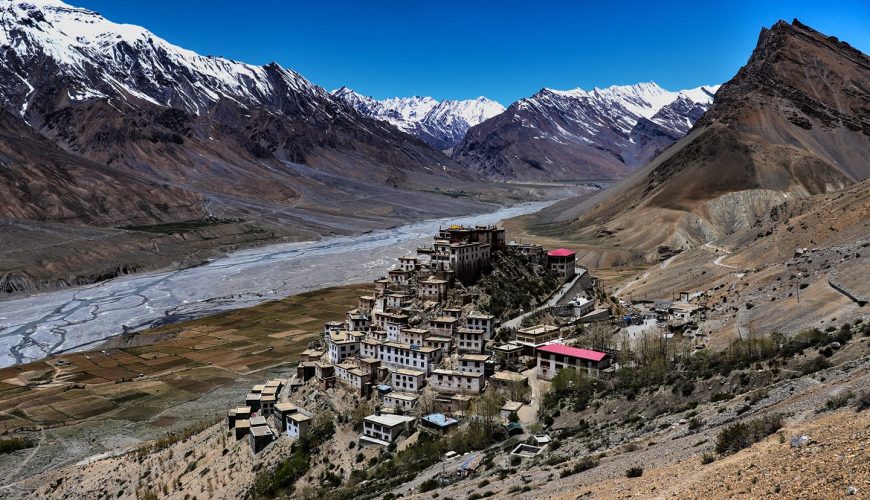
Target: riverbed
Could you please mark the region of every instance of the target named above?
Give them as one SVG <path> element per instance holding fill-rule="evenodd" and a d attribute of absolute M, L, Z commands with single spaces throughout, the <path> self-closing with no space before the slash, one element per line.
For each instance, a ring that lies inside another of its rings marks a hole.
<path fill-rule="evenodd" d="M 495 224 L 501 220 L 538 211 L 554 202 L 549 201 L 514 205 L 494 212 L 458 218 L 430 220 L 354 236 L 332 237 L 316 241 L 273 245 L 235 252 L 200 266 L 185 269 L 125 276 L 92 285 L 40 294 L 24 298 L 0 302 L 0 367 L 37 360 L 52 354 L 91 347 L 127 329 L 133 331 L 249 306 L 319 288 L 374 280 L 394 266 L 396 257 L 413 253 L 419 245 L 430 242 L 439 227 L 451 224 Z"/>

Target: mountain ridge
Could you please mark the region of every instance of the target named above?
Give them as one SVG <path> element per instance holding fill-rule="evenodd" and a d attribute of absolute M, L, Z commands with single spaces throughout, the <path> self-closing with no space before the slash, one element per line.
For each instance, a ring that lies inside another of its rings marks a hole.
<path fill-rule="evenodd" d="M 504 111 L 504 107 L 500 103 L 481 96 L 475 99 L 457 100 L 448 99 L 440 101 L 428 96 L 419 96 L 378 100 L 361 94 L 343 85 L 330 93 L 339 98 L 365 116 L 387 122 L 427 143 L 435 149 L 446 150 L 451 148 L 461 141 L 468 129 Z"/>
<path fill-rule="evenodd" d="M 565 91 L 544 88 L 532 96 L 515 102 L 503 113 L 469 130 L 465 138 L 452 152 L 454 159 L 486 175 L 498 178 L 512 178 L 542 180 L 565 179 L 611 179 L 623 177 L 648 161 L 686 133 L 694 123 L 710 106 L 718 86 L 706 86 L 671 93 L 651 81 L 633 85 L 615 86 L 587 91 L 579 88 Z"/>

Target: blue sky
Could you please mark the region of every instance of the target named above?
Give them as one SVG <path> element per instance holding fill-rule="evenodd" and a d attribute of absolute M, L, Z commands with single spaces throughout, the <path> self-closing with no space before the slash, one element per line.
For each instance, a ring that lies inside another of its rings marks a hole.
<path fill-rule="evenodd" d="M 257 64 L 276 61 L 330 90 L 345 85 L 377 98 L 417 95 L 461 99 L 485 95 L 507 105 L 544 87 L 563 89 L 654 81 L 671 90 L 727 81 L 747 59 L 755 45 L 760 28 L 781 19 L 797 19 L 829 35 L 834 35 L 867 53 L 870 45 L 870 1 L 709 1 L 679 2 L 445 1 L 415 2 L 410 0 L 332 1 L 168 1 L 66 0 L 72 4 L 95 10 L 114 21 L 142 25 L 173 43 L 206 54 L 219 55 Z"/>

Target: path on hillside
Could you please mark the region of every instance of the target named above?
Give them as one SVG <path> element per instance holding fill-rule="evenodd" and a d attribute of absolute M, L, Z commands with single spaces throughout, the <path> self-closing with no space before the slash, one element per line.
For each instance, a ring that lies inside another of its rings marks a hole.
<path fill-rule="evenodd" d="M 723 259 L 728 257 L 732 252 L 722 247 L 716 246 L 711 242 L 707 242 L 704 246 L 718 251 L 722 251 L 724 254 L 716 258 L 713 262 L 713 264 L 718 266 L 723 267 L 730 269 L 740 269 L 739 267 L 721 263 Z"/>
<path fill-rule="evenodd" d="M 575 276 L 569 281 L 564 284 L 543 304 L 528 312 L 524 313 L 504 322 L 502 326 L 509 328 L 518 328 L 524 319 L 544 310 L 555 306 L 573 287 L 582 275 L 582 272 L 589 272 L 584 270 L 582 271 L 579 268 L 575 270 Z"/>

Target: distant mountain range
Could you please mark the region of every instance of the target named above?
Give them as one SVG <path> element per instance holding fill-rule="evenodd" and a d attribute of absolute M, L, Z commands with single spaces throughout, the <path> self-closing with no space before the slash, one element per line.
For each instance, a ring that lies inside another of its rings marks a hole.
<path fill-rule="evenodd" d="M 470 129 L 461 143 L 453 151 L 453 158 L 485 176 L 503 179 L 612 179 L 624 176 L 647 162 L 684 135 L 712 104 L 718 85 L 675 92 L 668 91 L 651 82 L 627 86 L 614 86 L 603 89 L 558 91 L 546 88 L 532 96 L 513 103 L 505 112 Z"/>
<path fill-rule="evenodd" d="M 466 100 L 450 100 L 438 101 L 430 97 L 413 97 L 378 100 L 360 94 L 346 87 L 341 87 L 331 93 L 365 116 L 388 122 L 399 129 L 424 141 L 435 149 L 444 150 L 451 148 L 461 141 L 469 128 L 497 115 L 505 110 L 504 106 L 484 97 Z"/>

